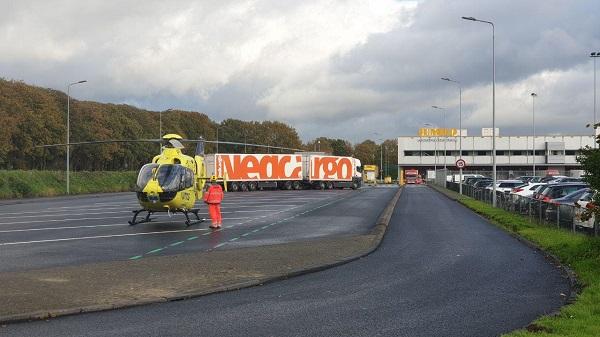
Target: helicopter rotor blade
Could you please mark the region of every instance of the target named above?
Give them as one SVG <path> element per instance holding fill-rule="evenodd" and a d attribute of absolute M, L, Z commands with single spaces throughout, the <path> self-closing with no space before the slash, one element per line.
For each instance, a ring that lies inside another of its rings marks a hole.
<path fill-rule="evenodd" d="M 78 145 L 98 144 L 119 143 L 137 142 L 146 143 L 160 143 L 165 141 L 161 139 L 140 139 L 138 140 L 107 140 L 87 141 L 77 142 L 65 143 L 51 144 L 39 145 L 35 145 L 34 148 L 45 148 L 56 147 Z"/>
<path fill-rule="evenodd" d="M 202 142 L 216 144 L 239 145 L 243 146 L 244 145 L 254 147 L 264 148 L 277 149 L 293 151 L 306 152 L 306 150 L 293 148 L 284 147 L 269 145 L 256 144 L 246 143 L 235 142 L 223 141 L 203 140 L 201 139 L 198 140 L 186 139 L 181 139 L 180 142 L 197 143 Z"/>
<path fill-rule="evenodd" d="M 127 140 L 104 140 L 88 141 L 65 143 L 51 144 L 39 145 L 35 145 L 34 148 L 47 148 L 67 146 L 100 144 L 119 143 L 165 143 L 164 139 L 132 139 Z M 192 139 L 180 139 L 177 141 L 184 143 L 198 143 L 202 142 L 206 143 L 234 145 L 256 147 L 260 148 L 275 149 L 291 151 L 306 152 L 306 150 L 301 149 L 284 147 L 271 145 L 267 145 L 247 143 L 234 142 L 226 141 L 218 141 L 199 139 L 196 140 Z"/>

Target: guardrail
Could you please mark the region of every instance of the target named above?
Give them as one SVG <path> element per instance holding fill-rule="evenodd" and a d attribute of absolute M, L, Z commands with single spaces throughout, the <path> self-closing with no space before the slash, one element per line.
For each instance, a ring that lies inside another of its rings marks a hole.
<path fill-rule="evenodd" d="M 497 191 L 495 196 L 497 207 L 507 211 L 529 217 L 531 222 L 554 227 L 570 229 L 573 233 L 580 232 L 590 235 L 598 236 L 600 227 L 598 220 L 593 218 L 585 221 L 580 218 L 584 210 L 574 204 L 558 204 L 523 196 L 515 195 L 511 195 L 510 193 Z M 491 204 L 494 197 L 493 191 L 483 188 L 477 188 L 469 185 L 463 184 L 463 194 L 477 200 Z M 454 182 L 447 182 L 446 187 L 451 190 L 457 192 L 459 191 L 459 184 Z"/>

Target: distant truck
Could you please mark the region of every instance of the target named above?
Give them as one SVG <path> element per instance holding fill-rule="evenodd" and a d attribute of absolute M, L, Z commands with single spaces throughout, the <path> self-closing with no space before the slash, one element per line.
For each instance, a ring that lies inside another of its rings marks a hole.
<path fill-rule="evenodd" d="M 252 191 L 265 188 L 277 188 L 287 190 L 294 190 L 311 188 L 318 189 L 349 188 L 356 189 L 362 185 L 361 161 L 355 158 L 306 153 L 298 153 L 294 154 L 213 154 L 205 156 L 206 171 L 208 176 L 214 175 L 225 178 L 226 183 L 229 191 Z"/>
<path fill-rule="evenodd" d="M 377 178 L 378 168 L 376 165 L 364 165 L 363 170 L 363 179 L 365 183 L 375 183 L 377 182 Z"/>
<path fill-rule="evenodd" d="M 406 169 L 404 172 L 405 183 L 408 184 L 420 184 L 422 183 L 422 179 L 420 175 L 418 170 L 414 169 Z"/>

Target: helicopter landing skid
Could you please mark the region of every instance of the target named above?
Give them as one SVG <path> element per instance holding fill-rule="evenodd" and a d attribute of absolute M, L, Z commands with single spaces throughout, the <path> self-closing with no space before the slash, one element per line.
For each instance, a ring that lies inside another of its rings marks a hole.
<path fill-rule="evenodd" d="M 186 218 L 186 222 L 185 223 L 187 227 L 197 224 L 201 223 L 206 219 L 201 219 L 198 214 L 199 210 L 200 209 L 190 209 L 192 210 L 185 211 L 183 212 Z M 195 214 L 196 220 L 190 220 L 189 213 Z"/>
<path fill-rule="evenodd" d="M 140 209 L 140 210 L 131 211 L 134 213 L 133 219 L 130 221 L 127 222 L 131 225 L 131 226 L 143 223 L 150 222 L 152 219 L 150 217 L 152 213 L 153 212 L 144 209 Z M 144 219 L 140 220 L 136 220 L 139 214 L 143 212 L 147 212 L 147 213 Z"/>

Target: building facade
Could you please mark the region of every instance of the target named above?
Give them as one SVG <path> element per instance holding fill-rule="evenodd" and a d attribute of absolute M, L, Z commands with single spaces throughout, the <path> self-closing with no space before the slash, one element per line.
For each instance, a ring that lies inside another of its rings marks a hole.
<path fill-rule="evenodd" d="M 405 137 L 398 137 L 398 162 L 399 170 L 408 169 L 418 169 L 423 176 L 429 171 L 446 167 L 450 170 L 457 170 L 455 164 L 460 157 L 461 140 L 462 142 L 462 158 L 467 163 L 464 172 L 492 171 L 492 141 L 491 132 L 485 132 L 486 136 L 448 136 L 459 132 L 420 132 L 418 134 L 427 136 Z M 588 146 L 594 147 L 594 137 L 581 135 L 568 135 L 564 136 L 536 136 L 534 141 L 534 136 L 496 136 L 496 163 L 498 171 L 531 173 L 535 161 L 537 175 L 543 175 L 549 172 L 570 175 L 571 171 L 580 171 L 580 166 L 576 159 L 581 148 Z M 535 143 L 535 155 L 533 149 Z"/>

